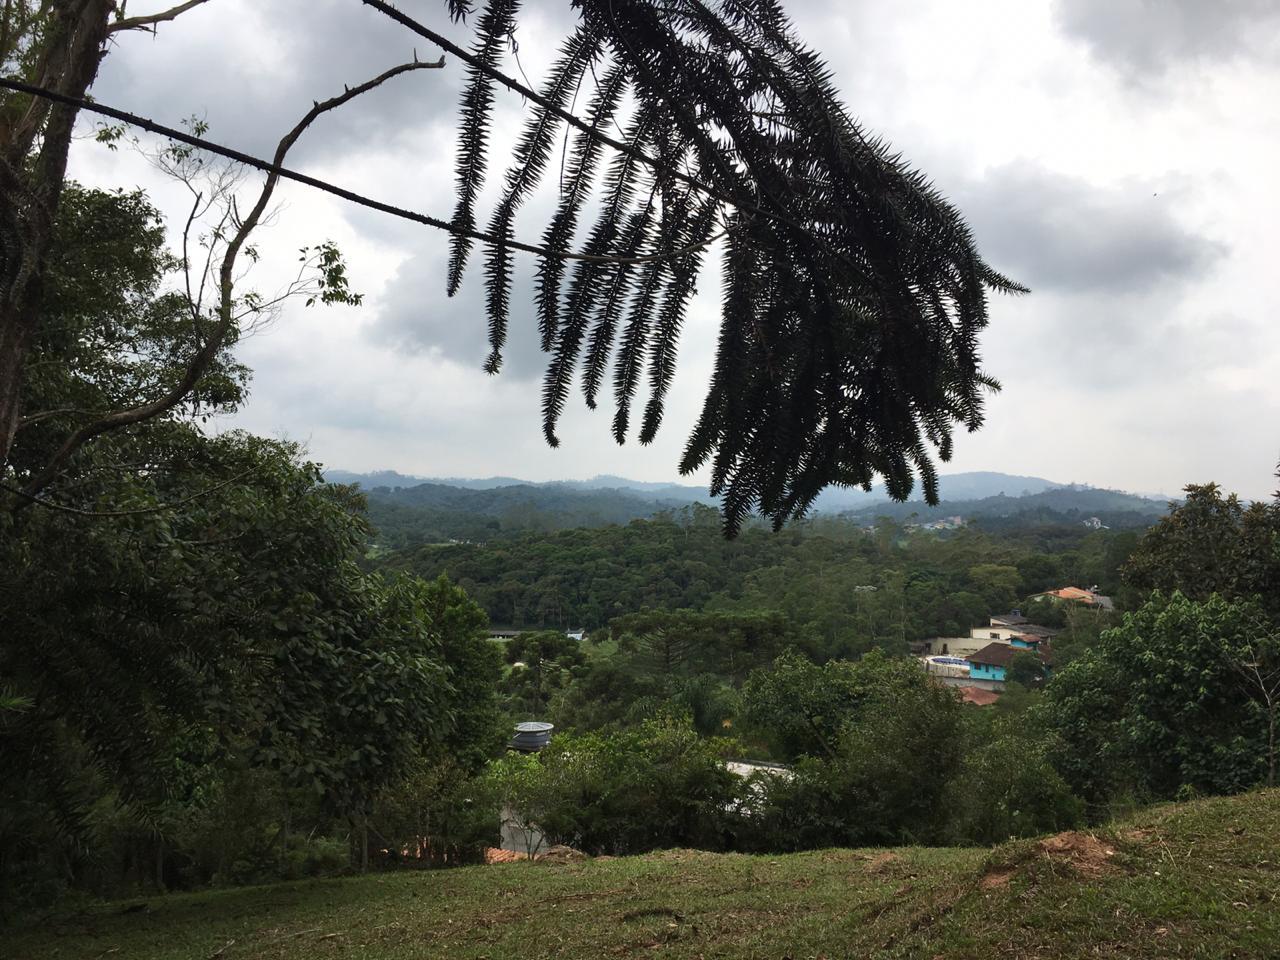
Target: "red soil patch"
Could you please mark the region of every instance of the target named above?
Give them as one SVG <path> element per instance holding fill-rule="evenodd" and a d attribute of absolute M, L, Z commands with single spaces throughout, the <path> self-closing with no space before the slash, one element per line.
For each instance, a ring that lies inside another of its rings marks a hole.
<path fill-rule="evenodd" d="M 1069 831 L 1040 840 L 1020 862 L 1039 860 L 1065 864 L 1077 873 L 1086 876 L 1098 876 L 1112 870 L 1112 859 L 1116 850 L 1094 835 L 1076 831 Z M 1016 873 L 1019 862 L 994 865 L 979 880 L 980 889 L 990 890 L 1007 886 Z"/>
<path fill-rule="evenodd" d="M 504 850 L 496 848 L 487 848 L 485 851 L 485 864 L 491 864 L 506 863 L 524 860 L 528 859 L 527 854 L 521 852 Z"/>
<path fill-rule="evenodd" d="M 1065 862 L 1082 874 L 1095 875 L 1102 873 L 1109 869 L 1111 859 L 1115 853 L 1115 849 L 1104 843 L 1094 835 L 1075 831 L 1071 831 L 1055 835 L 1039 842 L 1036 848 L 1037 855 L 1045 859 Z"/>

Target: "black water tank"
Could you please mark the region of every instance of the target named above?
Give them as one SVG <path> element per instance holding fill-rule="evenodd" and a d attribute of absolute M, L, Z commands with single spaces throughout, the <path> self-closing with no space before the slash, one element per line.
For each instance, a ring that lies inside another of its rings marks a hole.
<path fill-rule="evenodd" d="M 510 748 L 526 752 L 539 752 L 549 744 L 553 725 L 545 722 L 530 721 L 516 724 L 515 733 L 509 743 Z"/>

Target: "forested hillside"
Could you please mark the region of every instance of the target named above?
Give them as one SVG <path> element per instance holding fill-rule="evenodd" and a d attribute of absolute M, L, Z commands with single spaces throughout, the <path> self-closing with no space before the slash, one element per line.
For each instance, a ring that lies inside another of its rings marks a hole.
<path fill-rule="evenodd" d="M 951 516 L 959 516 L 990 529 L 1017 530 L 1049 524 L 1079 523 L 1095 518 L 1108 527 L 1123 529 L 1146 528 L 1167 511 L 1168 503 L 1123 492 L 1076 486 L 1064 486 L 1020 496 L 997 495 L 975 499 L 943 501 L 933 507 L 918 501 L 880 503 L 858 509 L 851 516 L 870 520 L 880 516 L 887 516 L 902 521 L 913 520 L 925 522 Z"/>
<path fill-rule="evenodd" d="M 1117 586 L 1117 571 L 1135 537 L 1091 530 L 1078 525 L 1027 531 L 1014 537 L 965 529 L 945 536 L 909 530 L 885 520 L 871 532 L 851 521 L 821 516 L 774 534 L 763 529 L 748 529 L 732 542 L 723 538 L 714 509 L 695 506 L 659 518 L 618 527 L 566 530 L 546 535 L 525 534 L 507 541 L 422 546 L 384 556 L 376 564 L 430 578 L 446 574 L 478 601 L 495 623 L 520 627 L 600 628 L 617 616 L 652 608 L 733 611 L 770 610 L 784 612 L 804 633 L 823 638 L 826 656 L 854 655 L 876 646 L 905 651 L 905 642 L 927 636 L 963 634 L 993 611 L 1013 604 L 1027 594 L 1066 582 Z"/>
<path fill-rule="evenodd" d="M 367 489 L 370 516 L 382 547 L 402 547 L 449 540 L 486 540 L 508 538 L 526 532 L 540 532 L 628 523 L 632 520 L 651 517 L 661 510 L 686 506 L 694 500 L 665 493 L 654 495 L 626 489 L 582 489 L 560 484 L 523 484 L 477 489 L 433 483 L 396 488 L 380 486 Z"/>
<path fill-rule="evenodd" d="M 331 470 L 325 475 L 334 482 L 359 484 L 369 499 L 369 511 L 380 549 L 401 548 L 453 540 L 481 541 L 515 538 L 524 533 L 624 524 L 697 503 L 716 504 L 702 489 L 671 484 L 644 484 L 615 477 L 537 484 L 502 478 L 470 481 L 426 482 L 390 471 L 367 475 Z M 1166 511 L 1167 503 L 1117 491 L 1056 484 L 1036 478 L 994 473 L 974 473 L 942 477 L 943 500 L 933 507 L 918 499 L 901 502 L 890 501 L 881 490 L 828 490 L 816 503 L 811 516 L 844 515 L 867 525 L 884 515 L 906 524 L 957 516 L 990 529 L 1009 531 L 1084 523 L 1092 518 L 1113 529 L 1145 528 Z"/>

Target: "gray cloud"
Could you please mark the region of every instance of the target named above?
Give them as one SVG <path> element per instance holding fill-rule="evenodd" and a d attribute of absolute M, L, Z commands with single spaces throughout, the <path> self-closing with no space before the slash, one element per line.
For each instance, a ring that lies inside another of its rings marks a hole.
<path fill-rule="evenodd" d="M 434 354 L 478 372 L 489 354 L 487 315 L 485 305 L 483 250 L 473 249 L 467 274 L 458 293 L 452 299 L 445 295 L 447 257 L 438 242 L 404 261 L 379 301 L 378 315 L 372 333 L 376 342 L 413 354 Z M 531 259 L 522 255 L 515 261 L 516 271 L 512 289 L 510 317 L 501 373 L 505 379 L 530 380 L 542 377 L 548 357 L 541 352 L 534 304 Z"/>
<path fill-rule="evenodd" d="M 943 186 L 969 218 L 989 261 L 1035 290 L 1029 298 L 997 298 L 983 345 L 984 364 L 1005 384 L 981 433 L 961 439 L 951 469 L 999 469 L 1137 488 L 1177 490 L 1185 480 L 1211 477 L 1253 496 L 1271 490 L 1280 339 L 1269 313 L 1277 294 L 1265 233 L 1280 200 L 1264 159 L 1276 149 L 1268 96 L 1275 84 L 1277 0 L 1055 0 L 1053 23 L 1031 4 L 1006 0 L 978 19 L 946 0 L 901 5 L 890 0 L 786 0 L 805 38 L 828 56 L 849 103 L 873 132 L 886 134 Z M 566 407 L 560 449 L 548 450 L 539 432 L 538 383 L 546 360 L 538 349 L 526 258 L 519 257 L 504 375 L 489 379 L 479 370 L 487 351 L 481 258 L 456 299 L 444 297 L 445 238 L 434 231 L 326 199 L 289 187 L 278 231 L 265 244 L 285 250 L 332 234 L 352 259 L 354 281 L 370 300 L 349 314 L 291 309 L 273 332 L 240 345 L 256 373 L 254 397 L 233 422 L 258 431 L 311 439 L 315 455 L 333 465 L 439 475 L 585 476 L 602 471 L 668 480 L 703 397 L 716 341 L 719 298 L 711 256 L 661 433 L 654 447 L 612 445 L 608 400 L 592 415 L 576 393 Z M 104 64 L 94 96 L 164 122 L 203 112 L 219 140 L 264 151 L 312 102 L 430 48 L 354 0 L 217 0 L 161 27 L 157 36 L 121 36 Z M 293 164 L 391 202 L 447 217 L 453 206 L 452 166 L 461 64 L 403 77 L 316 125 L 292 158 Z M 528 4 L 520 50 L 526 74 L 537 82 L 551 56 L 574 9 L 569 0 Z M 477 213 L 487 222 L 523 104 L 516 95 L 500 94 L 491 179 Z M 103 186 L 129 186 L 122 158 L 87 143 L 73 152 L 78 173 Z M 443 0 L 399 0 L 410 14 L 444 25 Z M 515 232 L 536 242 L 546 219 L 537 197 Z M 1151 91 L 1148 98 L 1118 97 L 1116 75 Z M 1190 224 L 1231 241 L 1231 250 L 1193 233 Z M 470 28 L 446 24 L 446 34 L 466 45 Z M 139 175 L 164 202 L 165 185 L 145 171 Z M 1013 125 L 993 122 L 991 110 L 1020 118 Z"/>
<path fill-rule="evenodd" d="M 325 99 L 413 58 L 434 60 L 440 49 L 376 11 L 349 0 L 228 0 L 194 9 L 172 23 L 160 25 L 155 37 L 136 33 L 117 38 L 113 52 L 105 60 L 93 92 L 99 101 L 169 124 L 192 114 L 208 119 L 213 138 L 259 154 L 267 153 L 315 101 Z M 292 152 L 294 162 L 348 155 L 354 150 L 383 146 L 435 122 L 452 123 L 457 113 L 458 93 L 465 79 L 465 65 L 447 56 L 445 69 L 406 74 L 365 95 L 346 108 L 326 115 Z M 526 13 L 518 34 L 539 38 L 521 47 L 522 63 L 537 77 L 559 43 L 572 16 L 568 5 Z M 402 4 L 406 12 L 465 48 L 471 45 L 469 24 L 451 24 L 442 0 Z"/>
<path fill-rule="evenodd" d="M 1274 45 L 1274 28 L 1280 24 L 1280 5 L 1270 0 L 1167 0 L 1055 0 L 1054 17 L 1063 32 L 1085 43 L 1096 58 L 1113 66 L 1132 79 L 1161 76 L 1178 63 L 1220 61 L 1264 53 L 1268 41 Z"/>
<path fill-rule="evenodd" d="M 1164 283 L 1183 284 L 1204 277 L 1227 251 L 1222 245 L 1187 230 L 1174 216 L 1179 197 L 1149 183 L 1135 182 L 1104 189 L 1021 160 L 992 170 L 981 180 L 957 191 L 956 198 L 973 226 L 985 258 L 999 269 L 1036 290 L 1062 292 L 1142 293 Z"/>

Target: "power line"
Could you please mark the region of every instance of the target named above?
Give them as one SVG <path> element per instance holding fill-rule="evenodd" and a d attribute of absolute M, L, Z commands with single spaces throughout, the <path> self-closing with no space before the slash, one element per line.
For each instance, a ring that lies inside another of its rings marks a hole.
<path fill-rule="evenodd" d="M 641 264 L 677 258 L 713 243 L 728 232 L 727 228 L 702 241 L 668 252 L 629 257 L 560 251 L 510 238 L 501 239 L 485 231 L 465 228 L 448 221 L 371 198 L 346 188 L 201 137 L 104 104 L 66 95 L 41 87 L 0 77 L 0 87 L 101 115 L 168 138 L 339 197 L 350 202 L 396 217 L 490 244 L 527 252 L 546 258 L 620 264 Z"/>

